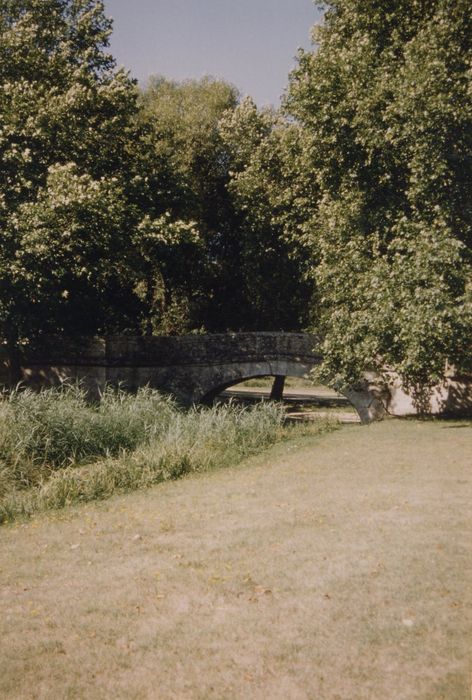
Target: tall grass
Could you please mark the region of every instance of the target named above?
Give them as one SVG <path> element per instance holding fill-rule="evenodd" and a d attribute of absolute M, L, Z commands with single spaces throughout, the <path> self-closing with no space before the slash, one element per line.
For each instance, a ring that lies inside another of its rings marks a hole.
<path fill-rule="evenodd" d="M 72 503 L 107 498 L 116 492 L 146 487 L 193 472 L 203 471 L 233 463 L 274 443 L 284 435 L 283 410 L 274 404 L 266 403 L 247 408 L 229 405 L 183 412 L 169 399 L 150 389 L 143 389 L 133 396 L 120 391 L 107 390 L 99 404 L 90 406 L 81 387 L 67 387 L 60 390 L 49 390 L 38 393 L 16 391 L 0 403 L 0 523 L 51 508 L 60 508 Z M 322 419 L 310 432 L 324 430 L 334 424 Z"/>
<path fill-rule="evenodd" d="M 10 392 L 0 404 L 0 495 L 13 482 L 17 488 L 28 487 L 44 480 L 51 471 L 70 465 L 77 465 L 103 456 L 116 455 L 121 451 L 134 449 L 166 429 L 177 410 L 171 400 L 148 388 L 141 389 L 134 395 L 118 390 L 106 389 L 99 404 L 91 404 L 87 399 L 85 390 L 79 385 L 66 385 L 58 389 L 47 389 L 38 393 L 28 390 Z"/>

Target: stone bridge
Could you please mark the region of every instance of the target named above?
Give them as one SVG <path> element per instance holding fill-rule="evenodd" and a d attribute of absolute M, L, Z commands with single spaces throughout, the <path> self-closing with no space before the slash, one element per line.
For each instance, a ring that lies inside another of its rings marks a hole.
<path fill-rule="evenodd" d="M 66 379 L 79 379 L 85 382 L 91 392 L 97 392 L 107 384 L 120 385 L 131 391 L 146 385 L 174 394 L 184 404 L 209 403 L 225 388 L 247 379 L 262 376 L 306 376 L 321 360 L 316 337 L 310 334 L 265 332 L 175 336 L 117 336 L 69 341 L 63 338 L 44 338 L 39 345 L 25 349 L 20 361 L 22 382 L 32 386 L 56 384 Z M 373 389 L 366 384 L 365 388 L 344 393 L 364 422 L 381 417 L 385 410 Z"/>
<path fill-rule="evenodd" d="M 246 379 L 262 376 L 306 376 L 321 360 L 317 338 L 311 334 L 266 332 L 262 333 L 237 333 L 162 337 L 158 336 L 111 336 L 78 340 L 72 340 L 61 337 L 45 337 L 38 345 L 25 347 L 14 365 L 20 365 L 13 382 L 8 370 L 9 358 L 0 350 L 0 385 L 11 385 L 20 380 L 27 385 L 34 386 L 55 385 L 67 379 L 78 379 L 84 382 L 91 393 L 96 395 L 106 384 L 120 385 L 131 391 L 146 385 L 174 394 L 183 404 L 209 403 L 224 389 Z M 362 422 L 368 422 L 381 418 L 387 413 L 398 416 L 418 413 L 418 406 L 404 390 L 398 377 L 393 376 L 389 387 L 380 392 L 375 383 L 375 377 L 366 374 L 361 385 L 343 393 L 358 411 Z M 452 373 L 431 390 L 428 413 L 468 416 L 472 415 L 472 380 L 470 376 L 460 376 Z"/>

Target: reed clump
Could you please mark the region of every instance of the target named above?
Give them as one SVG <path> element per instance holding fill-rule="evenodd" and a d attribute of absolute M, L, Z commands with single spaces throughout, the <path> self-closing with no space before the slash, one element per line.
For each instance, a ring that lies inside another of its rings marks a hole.
<path fill-rule="evenodd" d="M 148 387 L 132 395 L 120 390 L 107 389 L 99 403 L 91 405 L 82 386 L 68 386 L 39 392 L 23 391 L 11 392 L 0 404 L 0 523 L 40 511 L 109 497 L 115 493 L 143 488 L 193 472 L 203 471 L 236 463 L 245 457 L 260 451 L 296 430 L 300 433 L 300 427 L 284 427 L 284 410 L 272 403 L 263 403 L 247 408 L 230 405 L 184 411 L 171 399 Z M 321 432 L 334 426 L 334 422 L 322 418 L 316 425 L 309 428 L 310 433 Z"/>
<path fill-rule="evenodd" d="M 39 392 L 17 390 L 5 395 L 0 403 L 0 494 L 13 482 L 16 488 L 27 488 L 43 481 L 52 472 L 70 465 L 79 465 L 105 456 L 116 455 L 123 451 L 132 450 L 166 429 L 177 410 L 175 404 L 168 398 L 149 388 L 140 389 L 135 395 L 119 390 L 105 389 L 100 402 L 91 403 L 84 388 L 79 385 L 65 385 L 59 388 L 46 389 Z"/>

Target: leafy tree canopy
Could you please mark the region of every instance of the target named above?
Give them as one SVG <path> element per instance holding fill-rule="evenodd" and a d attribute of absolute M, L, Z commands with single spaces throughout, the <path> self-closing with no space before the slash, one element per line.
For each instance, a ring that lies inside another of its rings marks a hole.
<path fill-rule="evenodd" d="M 225 112 L 234 108 L 238 100 L 237 90 L 227 82 L 206 77 L 200 80 L 173 81 L 160 76 L 153 76 L 140 97 L 140 120 L 148 134 L 144 151 L 154 173 L 166 168 L 169 173 L 167 192 L 160 193 L 145 204 L 145 209 L 160 207 L 167 197 L 169 208 L 180 219 L 193 222 L 198 233 L 199 249 L 187 256 L 187 264 L 183 265 L 182 256 L 175 250 L 167 265 L 168 283 L 164 290 L 160 284 L 161 308 L 165 316 L 162 332 L 181 332 L 204 327 L 215 331 L 214 318 L 220 325 L 226 321 L 225 315 L 213 311 L 215 304 L 224 303 L 226 279 L 232 279 L 232 273 L 224 274 L 232 263 L 222 242 L 227 242 L 233 229 L 233 211 L 226 187 L 228 176 L 224 149 L 218 133 L 218 122 Z"/>
<path fill-rule="evenodd" d="M 325 361 L 320 374 L 341 386 L 356 380 L 364 370 L 394 368 L 411 384 L 423 383 L 443 374 L 445 361 L 463 365 L 470 361 L 472 343 L 471 272 L 472 220 L 472 50 L 472 19 L 469 0 L 338 0 L 326 3 L 325 23 L 315 29 L 316 50 L 300 53 L 298 66 L 291 76 L 286 108 L 301 124 L 310 140 L 308 168 L 319 184 L 319 205 L 310 220 L 312 242 L 320 257 L 316 273 L 321 305 L 320 327 L 324 336 Z"/>
<path fill-rule="evenodd" d="M 148 133 L 139 121 L 138 92 L 135 84 L 107 52 L 111 26 L 100 0 L 0 0 L 0 194 L 0 322 L 2 335 L 14 339 L 50 330 L 89 333 L 126 329 L 137 330 L 156 311 L 149 294 L 141 294 L 141 285 L 149 283 L 154 289 L 166 266 L 163 239 L 155 252 L 151 282 L 148 244 L 140 239 L 150 227 L 155 229 L 169 210 L 169 166 L 149 157 Z M 184 246 L 187 242 L 185 222 L 175 222 L 169 214 L 168 247 L 176 251 L 175 231 L 182 231 Z"/>
<path fill-rule="evenodd" d="M 65 319 L 65 306 L 83 307 L 94 285 L 102 292 L 104 258 L 111 253 L 110 276 L 115 269 L 112 261 L 122 244 L 124 217 L 120 184 L 128 162 L 128 139 L 136 109 L 136 88 L 124 72 L 116 71 L 113 60 L 106 51 L 111 24 L 104 16 L 102 3 L 89 0 L 0 0 L 0 155 L 3 167 L 0 173 L 0 318 L 4 333 L 28 335 L 34 327 L 61 328 Z"/>
<path fill-rule="evenodd" d="M 300 168 L 304 151 L 304 134 L 297 124 L 289 123 L 273 110 L 259 111 L 251 99 L 247 98 L 233 111 L 227 113 L 220 123 L 220 132 L 227 148 L 230 165 L 230 179 L 228 186 L 239 218 L 241 282 L 246 298 L 249 299 L 247 324 L 257 330 L 297 330 L 308 325 L 311 299 L 313 295 L 313 263 L 311 243 L 306 236 L 305 225 L 317 200 L 317 185 L 312 176 Z"/>

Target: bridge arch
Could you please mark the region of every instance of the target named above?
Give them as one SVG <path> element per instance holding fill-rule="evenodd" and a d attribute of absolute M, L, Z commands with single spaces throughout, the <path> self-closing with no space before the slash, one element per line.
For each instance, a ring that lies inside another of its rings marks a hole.
<path fill-rule="evenodd" d="M 303 378 L 307 376 L 311 368 L 307 365 L 296 361 L 277 360 L 269 362 L 261 363 L 243 363 L 236 365 L 226 367 L 221 373 L 219 377 L 212 380 L 213 386 L 199 397 L 196 397 L 196 402 L 207 404 L 212 403 L 214 399 L 226 389 L 234 385 L 250 379 L 261 377 L 274 376 L 290 376 Z"/>
<path fill-rule="evenodd" d="M 241 382 L 259 377 L 275 376 L 288 376 L 304 378 L 308 375 L 313 366 L 299 361 L 280 360 L 263 363 L 241 363 L 224 367 L 212 368 L 217 370 L 204 377 L 200 373 L 198 390 L 193 393 L 192 402 L 196 404 L 211 405 L 218 395 L 230 387 Z M 355 390 L 349 390 L 339 393 L 347 399 L 357 412 L 362 423 L 369 423 L 384 416 L 385 410 L 382 402 L 367 388 L 359 388 Z"/>

